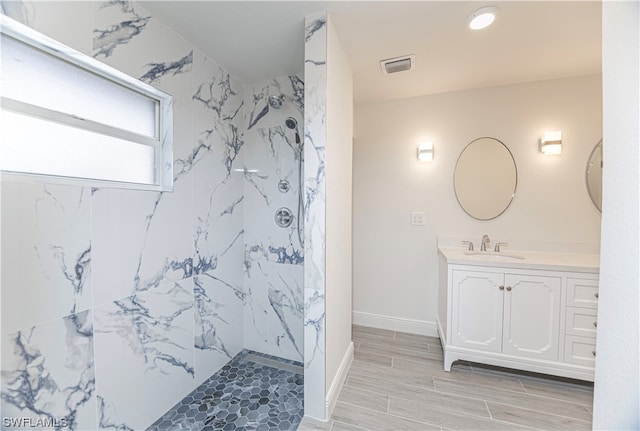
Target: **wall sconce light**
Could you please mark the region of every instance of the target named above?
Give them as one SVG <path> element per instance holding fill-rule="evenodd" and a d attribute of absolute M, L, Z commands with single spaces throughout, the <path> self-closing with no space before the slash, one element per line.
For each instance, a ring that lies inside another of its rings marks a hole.
<path fill-rule="evenodd" d="M 562 131 L 555 131 L 553 132 L 545 132 L 544 136 L 541 138 L 540 145 L 540 150 L 543 154 L 548 155 L 560 155 L 562 152 Z"/>
<path fill-rule="evenodd" d="M 433 142 L 423 142 L 419 144 L 417 151 L 417 157 L 420 162 L 429 162 L 433 161 L 433 156 L 434 152 L 433 147 Z"/>

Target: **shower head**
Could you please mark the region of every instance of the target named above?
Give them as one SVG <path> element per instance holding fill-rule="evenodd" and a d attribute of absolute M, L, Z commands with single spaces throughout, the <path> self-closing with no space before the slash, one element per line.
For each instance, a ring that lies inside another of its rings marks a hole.
<path fill-rule="evenodd" d="M 296 119 L 292 117 L 288 117 L 285 121 L 285 123 L 286 127 L 292 130 L 295 130 L 295 136 L 296 144 L 300 145 L 301 143 L 300 136 L 297 128 L 298 124 Z"/>
<path fill-rule="evenodd" d="M 292 117 L 288 117 L 285 121 L 285 124 L 287 128 L 292 129 L 292 130 L 297 128 L 297 121 L 296 119 Z"/>
<path fill-rule="evenodd" d="M 284 93 L 278 96 L 274 95 L 269 96 L 268 101 L 270 107 L 275 109 L 279 109 L 282 107 L 285 97 Z"/>

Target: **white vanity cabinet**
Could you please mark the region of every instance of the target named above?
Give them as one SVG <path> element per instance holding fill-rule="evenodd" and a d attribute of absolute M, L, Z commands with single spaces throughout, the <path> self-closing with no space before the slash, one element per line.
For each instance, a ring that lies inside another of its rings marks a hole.
<path fill-rule="evenodd" d="M 565 319 L 565 329 L 564 358 L 565 362 L 593 367 L 595 366 L 596 348 L 597 312 L 598 290 L 598 280 L 581 278 L 569 278 L 567 282 L 567 303 Z"/>
<path fill-rule="evenodd" d="M 457 359 L 587 380 L 593 380 L 595 349 L 598 274 L 597 268 L 576 266 L 535 265 L 535 259 L 531 258 L 529 263 L 512 261 L 506 262 L 466 258 L 461 252 L 459 258 L 452 258 L 452 252 L 440 254 L 438 327 L 444 351 L 444 367 L 447 372 Z"/>
<path fill-rule="evenodd" d="M 526 274 L 471 271 L 464 267 L 452 270 L 452 314 L 452 344 L 457 346 L 521 356 L 554 360 L 558 360 L 561 295 L 561 278 Z"/>

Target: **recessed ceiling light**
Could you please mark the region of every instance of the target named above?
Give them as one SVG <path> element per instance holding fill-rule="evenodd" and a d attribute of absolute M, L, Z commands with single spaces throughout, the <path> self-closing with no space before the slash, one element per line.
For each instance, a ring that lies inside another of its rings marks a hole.
<path fill-rule="evenodd" d="M 496 17 L 498 11 L 498 7 L 488 6 L 477 10 L 468 17 L 468 24 L 470 29 L 475 30 L 479 30 L 487 27 L 493 23 Z"/>

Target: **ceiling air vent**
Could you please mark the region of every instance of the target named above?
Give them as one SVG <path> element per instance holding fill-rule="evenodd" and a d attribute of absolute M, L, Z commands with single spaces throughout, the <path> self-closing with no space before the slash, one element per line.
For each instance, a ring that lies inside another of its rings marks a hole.
<path fill-rule="evenodd" d="M 405 56 L 399 57 L 379 61 L 384 75 L 410 70 L 414 68 L 415 64 L 415 55 L 409 55 Z"/>

